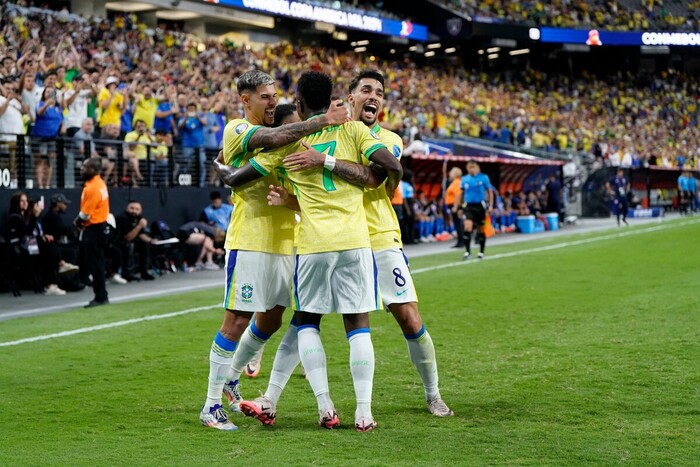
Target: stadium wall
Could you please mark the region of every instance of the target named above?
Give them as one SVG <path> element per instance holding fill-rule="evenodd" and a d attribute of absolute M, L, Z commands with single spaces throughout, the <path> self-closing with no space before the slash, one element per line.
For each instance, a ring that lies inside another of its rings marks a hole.
<path fill-rule="evenodd" d="M 209 187 L 205 188 L 183 187 L 175 187 L 167 189 L 149 188 L 109 188 L 110 200 L 110 211 L 116 215 L 123 212 L 129 200 L 139 201 L 143 207 L 143 215 L 150 222 L 157 219 L 165 220 L 174 231 L 181 225 L 192 220 L 197 220 L 203 208 L 210 203 L 209 194 L 215 190 L 219 191 L 224 199 L 229 198 L 230 190 L 226 188 Z M 50 204 L 51 196 L 55 193 L 63 193 L 71 202 L 65 217 L 65 222 L 70 223 L 79 212 L 81 188 L 58 190 L 54 189 L 46 190 L 0 190 L 0 232 L 5 224 L 8 213 L 11 196 L 18 191 L 24 191 L 30 199 L 39 199 L 43 196 L 46 209 Z"/>

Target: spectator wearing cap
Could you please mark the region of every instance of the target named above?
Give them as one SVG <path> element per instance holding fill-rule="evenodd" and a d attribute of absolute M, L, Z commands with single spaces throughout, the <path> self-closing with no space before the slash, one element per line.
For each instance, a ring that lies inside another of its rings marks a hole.
<path fill-rule="evenodd" d="M 65 119 L 66 133 L 67 137 L 73 137 L 80 129 L 84 121 L 88 116 L 88 107 L 92 97 L 97 96 L 97 88 L 88 77 L 78 73 L 73 77 L 72 84 L 72 89 L 67 90 L 64 94 L 64 102 L 66 109 Z"/>
<path fill-rule="evenodd" d="M 52 236 L 60 252 L 60 258 L 68 263 L 79 264 L 79 248 L 75 234 L 75 228 L 64 221 L 64 216 L 71 202 L 63 193 L 56 193 L 50 197 L 50 207 L 43 215 L 41 222 L 43 226 L 45 234 Z"/>
<path fill-rule="evenodd" d="M 210 194 L 210 204 L 203 209 L 200 218 L 200 222 L 205 222 L 218 228 L 224 231 L 226 231 L 229 225 L 230 219 L 234 208 L 231 204 L 223 203 L 222 194 L 218 191 L 212 191 Z"/>
<path fill-rule="evenodd" d="M 119 79 L 114 76 L 109 76 L 105 82 L 105 87 L 99 93 L 97 99 L 102 112 L 99 121 L 100 127 L 103 128 L 107 125 L 115 124 L 119 125 L 127 104 L 127 99 L 122 93 L 117 90 L 119 83 Z"/>

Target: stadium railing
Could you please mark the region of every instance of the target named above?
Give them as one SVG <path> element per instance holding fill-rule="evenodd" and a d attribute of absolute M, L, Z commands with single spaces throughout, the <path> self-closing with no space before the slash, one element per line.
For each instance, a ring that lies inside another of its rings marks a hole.
<path fill-rule="evenodd" d="M 52 141 L 40 140 L 27 135 L 0 133 L 0 189 L 30 189 L 39 188 L 35 176 L 36 161 L 40 157 L 48 161 L 52 171 L 50 182 L 52 188 L 70 188 L 82 186 L 80 168 L 85 158 L 79 151 L 80 143 L 84 146 L 83 154 L 91 154 L 91 142 L 100 156 L 109 163 L 103 163 L 103 177 L 108 171 L 107 166 L 112 165 L 111 173 L 106 182 L 111 186 L 163 187 L 182 186 L 205 186 L 206 176 L 213 153 L 210 149 L 201 159 L 196 150 L 191 159 L 186 159 L 182 148 L 156 143 L 130 142 L 114 139 L 100 139 L 84 140 L 61 136 Z M 142 178 L 135 180 L 133 171 L 129 165 L 128 152 L 137 152 L 141 157 L 137 158 L 139 171 Z M 55 156 L 49 157 L 49 153 L 55 146 Z M 146 149 L 140 151 L 134 149 L 134 145 Z M 167 154 L 163 154 L 163 146 L 167 146 Z"/>

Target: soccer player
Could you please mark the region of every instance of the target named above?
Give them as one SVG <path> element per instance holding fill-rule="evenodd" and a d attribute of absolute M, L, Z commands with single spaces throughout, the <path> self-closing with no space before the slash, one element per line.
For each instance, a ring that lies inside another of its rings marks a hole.
<path fill-rule="evenodd" d="M 630 184 L 624 174 L 624 169 L 618 168 L 615 176 L 612 181 L 606 184 L 607 189 L 614 198 L 613 203 L 616 205 L 617 225 L 620 226 L 620 219 L 622 216 L 622 221 L 626 225 L 628 225 L 626 218 L 628 209 L 628 195 L 630 188 Z"/>
<path fill-rule="evenodd" d="M 418 309 L 417 298 L 407 259 L 403 252 L 399 222 L 383 183 L 379 188 L 364 190 L 363 203 L 369 231 L 371 247 L 376 259 L 379 284 L 383 303 L 393 315 L 400 327 L 407 342 L 409 356 L 422 380 L 429 412 L 437 416 L 450 416 L 454 414 L 442 400 L 438 387 L 438 372 L 433 342 L 423 323 Z M 394 133 L 381 127 L 376 121 L 383 108 L 384 98 L 384 76 L 375 70 L 365 70 L 356 75 L 350 84 L 348 102 L 352 105 L 353 119 L 364 123 L 394 155 L 399 160 L 402 154 L 403 146 L 401 138 Z M 278 349 L 267 391 L 264 396 L 275 405 L 294 367 L 280 367 L 277 363 L 292 363 L 287 355 L 289 346 L 286 342 Z M 288 163 L 297 164 L 297 170 L 323 166 L 325 157 L 317 152 L 308 153 L 288 158 Z M 337 160 L 332 173 L 342 177 L 352 162 Z"/>
<path fill-rule="evenodd" d="M 486 241 L 486 236 L 484 232 L 484 223 L 487 215 L 493 208 L 494 202 L 493 189 L 489 177 L 485 174 L 481 173 L 479 164 L 475 161 L 469 161 L 466 166 L 468 174 L 462 177 L 461 187 L 462 191 L 461 201 L 464 214 L 464 242 L 466 250 L 462 260 L 470 259 L 471 253 L 471 236 L 476 226 L 476 240 L 479 244 L 480 248 L 478 255 L 478 259 L 483 259 Z"/>
<path fill-rule="evenodd" d="M 234 186 L 248 182 L 251 170 L 265 175 L 273 171 L 287 172 L 301 215 L 297 255 L 294 273 L 294 303 L 298 324 L 298 354 L 317 400 L 320 419 L 318 424 L 329 429 L 339 425 L 339 420 L 329 393 L 325 355 L 320 338 L 320 320 L 323 315 L 333 312 L 342 313 L 350 349 L 350 365 L 357 401 L 355 425 L 357 431 L 372 431 L 376 425 L 371 412 L 371 401 L 374 367 L 374 353 L 370 335 L 368 312 L 381 308 L 377 285 L 376 268 L 371 250 L 366 218 L 362 206 L 364 184 L 377 188 L 387 174 L 387 189 L 393 193 L 401 179 L 402 171 L 400 163 L 365 125 L 359 122 L 349 122 L 343 125 L 329 127 L 307 137 L 301 142 L 270 152 L 261 152 L 239 170 L 230 170 L 222 179 L 226 184 Z M 306 72 L 300 76 L 297 87 L 298 112 L 303 119 L 312 119 L 328 107 L 333 85 L 330 76 L 317 72 Z M 326 154 L 324 167 L 296 171 L 295 152 L 310 147 Z M 273 424 L 276 413 L 274 404 L 243 401 L 240 409 L 267 424 Z M 333 176 L 335 164 L 342 160 L 353 161 L 342 178 Z M 374 163 L 371 169 L 361 165 L 363 156 Z"/>
<path fill-rule="evenodd" d="M 231 399 L 240 399 L 236 381 L 227 384 L 227 376 L 232 366 L 236 347 L 254 312 L 270 312 L 275 318 L 266 322 L 270 327 L 253 327 L 252 332 L 259 336 L 268 336 L 279 328 L 283 311 L 290 303 L 289 287 L 293 269 L 292 243 L 295 217 L 288 210 L 267 206 L 268 185 L 278 182 L 274 174 L 264 177 L 254 170 L 257 180 L 243 188 L 237 188 L 232 191 L 232 200 L 236 208 L 232 214 L 226 240 L 226 286 L 224 302 L 225 313 L 223 323 L 211 346 L 209 380 L 206 400 L 200 414 L 200 420 L 203 425 L 222 430 L 236 430 L 236 426 L 228 420 L 228 416 L 221 404 L 222 391 Z M 318 131 L 330 124 L 342 123 L 348 118 L 345 108 L 333 105 L 325 115 L 309 121 L 288 125 L 282 128 L 264 128 L 272 124 L 276 102 L 275 79 L 260 70 L 251 70 L 240 76 L 237 85 L 245 113 L 245 118 L 231 120 L 224 129 L 223 156 L 227 165 L 240 166 L 254 155 L 256 148 L 283 146 L 304 136 Z M 237 357 L 250 359 L 253 355 L 245 348 Z"/>

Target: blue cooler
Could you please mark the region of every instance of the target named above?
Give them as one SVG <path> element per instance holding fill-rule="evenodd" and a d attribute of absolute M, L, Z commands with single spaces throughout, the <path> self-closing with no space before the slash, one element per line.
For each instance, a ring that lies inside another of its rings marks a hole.
<path fill-rule="evenodd" d="M 535 232 L 535 216 L 531 215 L 527 216 L 517 216 L 517 226 L 521 233 L 531 233 Z"/>
<path fill-rule="evenodd" d="M 559 217 L 557 213 L 546 213 L 545 217 L 549 226 L 549 230 L 554 231 L 559 229 Z"/>

